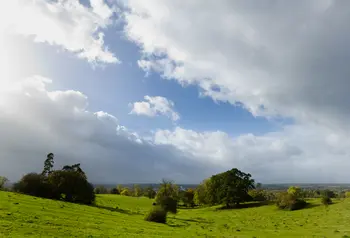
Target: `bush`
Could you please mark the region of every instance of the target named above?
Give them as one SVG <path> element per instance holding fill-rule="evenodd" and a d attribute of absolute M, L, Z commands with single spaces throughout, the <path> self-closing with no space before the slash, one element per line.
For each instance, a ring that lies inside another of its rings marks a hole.
<path fill-rule="evenodd" d="M 326 206 L 332 204 L 332 201 L 330 197 L 326 196 L 322 196 L 321 201 L 322 204 Z"/>
<path fill-rule="evenodd" d="M 258 189 L 255 189 L 248 191 L 248 193 L 252 198 L 253 201 L 257 201 L 259 202 L 266 201 L 267 199 L 266 192 L 264 190 Z"/>
<path fill-rule="evenodd" d="M 298 198 L 292 193 L 284 192 L 277 195 L 276 204 L 279 209 L 290 210 L 298 210 L 303 208 L 308 204 L 303 200 Z"/>
<path fill-rule="evenodd" d="M 176 199 L 169 197 L 163 197 L 165 198 L 161 198 L 157 204 L 161 204 L 160 205 L 166 212 L 170 212 L 174 214 L 178 213 L 177 212 L 177 207 L 178 203 Z"/>
<path fill-rule="evenodd" d="M 166 223 L 167 212 L 161 207 L 159 206 L 155 206 L 157 207 L 152 208 L 148 214 L 146 215 L 145 220 L 148 221 L 160 223 Z"/>

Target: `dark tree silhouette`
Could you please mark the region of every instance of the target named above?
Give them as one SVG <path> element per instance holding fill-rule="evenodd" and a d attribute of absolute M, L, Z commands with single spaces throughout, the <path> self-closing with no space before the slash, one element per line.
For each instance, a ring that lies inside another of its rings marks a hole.
<path fill-rule="evenodd" d="M 48 174 L 52 172 L 54 164 L 54 155 L 53 153 L 49 153 L 47 156 L 47 158 L 44 163 L 44 167 L 42 173 L 43 176 L 47 176 Z"/>

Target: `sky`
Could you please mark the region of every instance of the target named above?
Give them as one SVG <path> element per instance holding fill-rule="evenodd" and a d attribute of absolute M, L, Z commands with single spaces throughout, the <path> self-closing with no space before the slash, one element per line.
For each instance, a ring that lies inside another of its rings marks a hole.
<path fill-rule="evenodd" d="M 350 130 L 348 120 L 350 113 L 350 24 L 350 2 L 329 0 L 283 1 L 224 0 L 219 2 L 204 0 L 177 1 L 167 0 L 5 0 L 0 3 L 0 173 L 14 182 L 27 172 L 41 172 L 46 155 L 51 152 L 55 154 L 55 169 L 67 164 L 80 163 L 91 182 L 98 183 L 142 183 L 157 182 L 164 178 L 180 183 L 197 183 L 214 174 L 234 168 L 250 173 L 258 183 L 349 183 L 350 151 Z"/>

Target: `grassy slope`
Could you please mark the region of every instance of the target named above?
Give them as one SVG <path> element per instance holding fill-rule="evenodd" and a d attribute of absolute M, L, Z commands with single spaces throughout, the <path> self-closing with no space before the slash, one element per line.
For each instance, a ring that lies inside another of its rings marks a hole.
<path fill-rule="evenodd" d="M 273 206 L 266 206 L 233 210 L 216 211 L 212 208 L 192 209 L 181 209 L 177 215 L 169 215 L 168 224 L 160 224 L 143 221 L 144 215 L 151 207 L 152 201 L 146 198 L 133 198 L 114 195 L 98 195 L 97 204 L 101 207 L 99 208 L 48 200 L 5 192 L 0 192 L 0 237 L 21 237 L 25 236 L 40 237 L 151 237 L 193 237 L 197 236 L 208 237 L 338 237 L 350 236 L 350 200 L 340 201 L 326 208 L 315 202 L 312 208 L 291 212 L 278 210 Z"/>

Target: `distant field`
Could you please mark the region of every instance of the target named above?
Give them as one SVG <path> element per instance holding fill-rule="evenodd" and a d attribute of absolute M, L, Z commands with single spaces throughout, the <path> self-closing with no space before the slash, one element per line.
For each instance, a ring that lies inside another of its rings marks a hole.
<path fill-rule="evenodd" d="M 0 192 L 0 237 L 140 237 L 267 237 L 345 237 L 350 236 L 350 200 L 338 201 L 327 208 L 321 205 L 316 201 L 312 201 L 312 206 L 306 209 L 292 212 L 278 210 L 272 205 L 250 208 L 217 211 L 213 208 L 189 209 L 181 209 L 177 215 L 169 215 L 168 224 L 160 224 L 143 221 L 145 213 L 152 207 L 152 200 L 145 198 L 124 197 L 116 195 L 99 195 L 96 200 L 100 208 L 54 201 L 6 192 Z"/>

